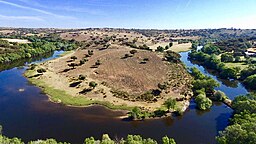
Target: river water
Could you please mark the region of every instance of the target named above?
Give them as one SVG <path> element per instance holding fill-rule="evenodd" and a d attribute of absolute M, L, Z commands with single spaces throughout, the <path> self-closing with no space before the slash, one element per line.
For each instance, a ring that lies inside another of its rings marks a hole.
<path fill-rule="evenodd" d="M 112 111 L 100 106 L 95 106 L 84 108 L 77 108 L 67 107 L 62 105 L 49 102 L 47 96 L 42 93 L 40 89 L 30 84 L 23 75 L 25 68 L 16 67 L 25 63 L 23 62 L 15 65 L 12 66 L 4 65 L 0 66 L 9 70 L 0 71 L 0 123 L 3 127 L 3 134 L 9 137 L 18 137 L 25 141 L 49 138 L 54 138 L 60 141 L 70 142 L 79 144 L 83 143 L 84 138 L 92 136 L 98 139 L 101 138 L 102 134 L 107 133 L 114 139 L 119 139 L 126 136 L 128 134 L 139 134 L 145 137 L 153 138 L 160 141 L 162 137 L 166 135 L 175 139 L 178 144 L 189 144 L 193 143 L 198 144 L 205 144 L 216 143 L 215 138 L 219 130 L 223 130 L 228 124 L 228 119 L 233 111 L 222 103 L 215 103 L 210 110 L 204 112 L 196 110 L 194 101 L 192 100 L 189 108 L 183 116 L 141 121 L 126 121 L 118 119 L 117 117 L 122 115 L 122 112 L 118 111 Z M 246 89 L 238 82 L 227 82 L 217 79 L 217 77 L 206 71 L 204 68 L 190 62 L 187 59 L 188 51 L 180 53 L 182 57 L 181 59 L 187 67 L 194 66 L 200 69 L 203 73 L 212 77 L 222 84 L 218 89 L 223 91 L 232 99 L 238 95 L 247 93 Z M 62 52 L 55 52 L 51 57 L 33 61 L 40 62 L 58 57 Z"/>

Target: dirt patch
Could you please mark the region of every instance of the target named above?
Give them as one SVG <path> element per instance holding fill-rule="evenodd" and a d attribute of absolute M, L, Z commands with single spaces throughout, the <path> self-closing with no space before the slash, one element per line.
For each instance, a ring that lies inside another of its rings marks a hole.
<path fill-rule="evenodd" d="M 23 43 L 32 43 L 28 41 L 29 40 L 19 39 L 8 39 L 4 38 L 1 40 L 5 40 L 9 42 Z"/>

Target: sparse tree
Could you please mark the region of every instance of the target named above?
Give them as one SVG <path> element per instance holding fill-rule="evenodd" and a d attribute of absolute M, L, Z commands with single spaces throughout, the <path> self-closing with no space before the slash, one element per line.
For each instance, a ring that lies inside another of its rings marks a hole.
<path fill-rule="evenodd" d="M 89 85 L 93 90 L 98 84 L 96 82 L 92 81 L 89 83 Z"/>
<path fill-rule="evenodd" d="M 170 98 L 168 99 L 164 102 L 164 104 L 168 110 L 169 111 L 171 109 L 175 109 L 176 107 L 177 102 L 176 101 L 175 99 Z"/>
<path fill-rule="evenodd" d="M 77 57 L 75 56 L 71 56 L 71 58 L 73 61 L 77 59 Z"/>

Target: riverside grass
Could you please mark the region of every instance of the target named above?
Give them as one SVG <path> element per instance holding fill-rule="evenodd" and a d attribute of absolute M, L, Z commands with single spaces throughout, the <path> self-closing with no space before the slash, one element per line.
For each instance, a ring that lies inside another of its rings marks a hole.
<path fill-rule="evenodd" d="M 68 94 L 64 91 L 59 89 L 55 89 L 55 88 L 49 86 L 39 79 L 36 79 L 32 77 L 29 77 L 35 73 L 35 70 L 26 70 L 26 73 L 25 71 L 24 76 L 28 78 L 29 82 L 33 83 L 32 84 L 37 86 L 41 88 L 44 93 L 49 97 L 50 101 L 57 103 L 61 103 L 68 106 L 80 107 L 84 107 L 92 105 L 101 105 L 113 110 L 130 110 L 134 107 L 130 107 L 126 105 L 115 105 L 105 101 L 100 101 L 90 100 L 83 96 L 72 96 Z"/>

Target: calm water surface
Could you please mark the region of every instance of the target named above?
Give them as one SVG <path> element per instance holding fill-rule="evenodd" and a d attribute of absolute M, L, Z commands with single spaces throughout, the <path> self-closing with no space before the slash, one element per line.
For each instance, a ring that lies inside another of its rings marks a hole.
<path fill-rule="evenodd" d="M 232 110 L 221 103 L 215 103 L 211 110 L 204 112 L 196 110 L 194 102 L 192 100 L 190 106 L 183 116 L 179 117 L 140 121 L 133 122 L 121 120 L 115 117 L 121 116 L 122 112 L 116 111 L 112 111 L 100 106 L 94 106 L 86 108 L 77 108 L 67 107 L 60 104 L 55 104 L 48 101 L 47 96 L 41 93 L 40 89 L 30 84 L 22 75 L 26 69 L 14 67 L 0 72 L 0 123 L 3 127 L 3 134 L 9 137 L 18 137 L 26 141 L 49 138 L 54 138 L 60 141 L 65 141 L 75 143 L 82 143 L 85 137 L 93 136 L 96 138 L 101 138 L 102 134 L 107 133 L 114 139 L 120 139 L 120 137 L 124 137 L 128 134 L 140 134 L 144 137 L 150 137 L 160 141 L 162 137 L 166 135 L 175 139 L 178 144 L 189 144 L 193 143 L 198 144 L 206 144 L 215 143 L 215 137 L 219 130 L 223 130 L 228 125 L 228 119 L 232 113 Z M 221 84 L 220 90 L 224 91 L 229 97 L 233 98 L 238 95 L 247 93 L 246 89 L 239 83 L 228 85 L 224 82 L 218 80 Z M 196 66 L 205 74 L 217 79 L 217 78 L 208 72 L 202 67 L 193 64 L 187 60 L 187 52 L 183 52 L 181 60 L 188 66 Z M 38 62 L 48 60 L 57 57 L 61 52 L 55 52 L 52 56 L 47 59 L 36 60 Z M 19 91 L 23 89 L 25 91 Z"/>

